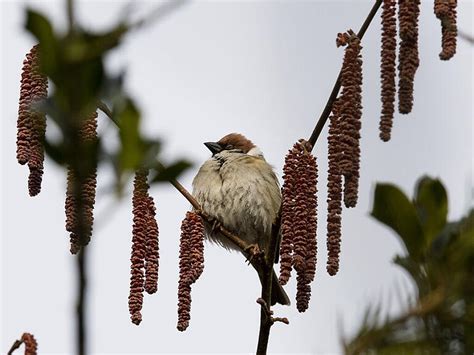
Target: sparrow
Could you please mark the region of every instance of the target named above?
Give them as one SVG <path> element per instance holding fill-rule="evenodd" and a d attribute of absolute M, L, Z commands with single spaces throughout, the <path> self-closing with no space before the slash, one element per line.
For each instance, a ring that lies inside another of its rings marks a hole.
<path fill-rule="evenodd" d="M 217 220 L 225 228 L 242 239 L 250 245 L 257 245 L 260 250 L 266 250 L 272 234 L 272 225 L 279 211 L 281 200 L 281 191 L 279 183 L 271 165 L 267 163 L 261 150 L 247 138 L 237 133 L 232 133 L 225 136 L 216 142 L 207 142 L 203 144 L 212 152 L 212 157 L 203 163 L 193 181 L 193 195 L 207 214 Z M 240 250 L 234 243 L 219 233 L 211 225 L 206 224 L 206 238 L 230 250 Z M 278 281 L 278 277 L 273 271 L 272 286 L 272 305 L 278 303 L 289 306 L 290 301 L 286 293 Z"/>

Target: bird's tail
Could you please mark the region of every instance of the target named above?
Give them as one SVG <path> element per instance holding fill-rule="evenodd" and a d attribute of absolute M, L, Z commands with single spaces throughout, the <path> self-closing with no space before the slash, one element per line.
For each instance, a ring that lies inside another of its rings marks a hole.
<path fill-rule="evenodd" d="M 272 273 L 272 295 L 271 304 L 273 305 L 277 303 L 284 305 L 290 305 L 290 300 L 286 292 L 283 288 L 281 284 L 279 283 L 278 278 L 274 270 Z"/>
<path fill-rule="evenodd" d="M 272 286 L 271 305 L 276 305 L 274 304 L 278 303 L 282 305 L 290 305 L 291 303 L 289 298 L 286 292 L 283 288 L 281 284 L 279 283 L 278 278 L 274 270 L 272 273 Z M 259 272 L 258 274 L 259 274 L 260 281 L 262 282 L 262 277 Z"/>

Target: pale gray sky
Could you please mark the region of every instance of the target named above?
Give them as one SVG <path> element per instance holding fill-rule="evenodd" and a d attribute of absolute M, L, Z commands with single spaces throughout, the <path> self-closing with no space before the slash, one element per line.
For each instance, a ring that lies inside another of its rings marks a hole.
<path fill-rule="evenodd" d="M 116 71 L 126 68 L 126 87 L 142 109 L 147 135 L 164 138 L 167 157 L 188 157 L 196 164 L 180 180 L 188 189 L 200 163 L 210 155 L 201 142 L 217 139 L 232 131 L 241 132 L 258 144 L 280 176 L 285 154 L 297 139 L 309 136 L 323 108 L 340 67 L 343 50 L 335 48 L 335 35 L 350 28 L 358 29 L 374 1 L 281 1 L 196 1 L 186 5 L 161 22 L 127 36 L 123 46 L 108 58 L 109 69 Z M 449 62 L 440 62 L 440 24 L 432 12 L 432 1 L 423 1 L 420 28 L 420 66 L 416 78 L 414 111 L 406 117 L 396 116 L 392 140 L 385 144 L 378 139 L 380 22 L 377 17 L 363 41 L 364 75 L 363 101 L 362 166 L 358 208 L 343 212 L 343 238 L 340 273 L 334 278 L 326 275 L 325 225 L 327 161 L 326 128 L 315 150 L 320 169 L 319 198 L 318 268 L 309 311 L 299 315 L 294 306 L 274 308 L 277 316 L 288 316 L 291 325 L 276 324 L 272 329 L 269 352 L 326 354 L 340 352 L 338 320 L 347 334 L 353 332 L 368 304 L 390 299 L 392 313 L 401 308 L 394 288 L 399 287 L 406 296 L 410 286 L 404 274 L 389 262 L 402 248 L 393 233 L 369 218 L 372 189 L 376 181 L 396 182 L 411 196 L 415 180 L 425 173 L 442 179 L 448 188 L 450 201 L 449 218 L 459 218 L 470 206 L 472 185 L 473 47 L 460 40 L 456 56 Z M 176 330 L 179 225 L 188 207 L 187 201 L 168 185 L 154 186 L 151 191 L 156 200 L 160 235 L 160 274 L 158 294 L 144 297 L 143 322 L 138 328 L 130 322 L 127 306 L 132 215 L 129 197 L 118 203 L 105 193 L 113 175 L 106 167 L 99 172 L 99 192 L 96 208 L 96 232 L 90 245 L 89 329 L 91 353 L 254 353 L 258 334 L 259 306 L 254 302 L 259 295 L 259 281 L 240 255 L 207 244 L 205 272 L 194 288 L 190 328 L 183 334 Z M 65 173 L 47 159 L 41 195 L 30 199 L 27 192 L 27 169 L 18 165 L 15 158 L 16 120 L 21 64 L 34 41 L 22 28 L 24 7 L 28 4 L 50 16 L 57 23 L 64 23 L 63 1 L 4 1 L 0 1 L 1 135 L 1 306 L 0 352 L 4 353 L 24 330 L 36 334 L 41 354 L 72 354 L 74 349 L 73 297 L 75 292 L 74 266 L 64 226 Z M 80 1 L 77 8 L 81 23 L 92 28 L 105 28 L 114 22 L 126 3 L 119 1 Z M 473 1 L 459 1 L 459 28 L 473 34 Z M 159 2 L 134 2 L 135 17 L 148 13 Z M 293 278 L 286 290 L 294 300 L 295 283 Z M 100 129 L 107 130 L 108 120 L 101 115 Z M 115 141 L 113 127 L 109 128 L 106 140 Z"/>

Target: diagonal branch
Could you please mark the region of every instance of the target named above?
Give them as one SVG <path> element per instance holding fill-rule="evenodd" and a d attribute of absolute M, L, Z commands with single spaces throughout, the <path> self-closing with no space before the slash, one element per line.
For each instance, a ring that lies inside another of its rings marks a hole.
<path fill-rule="evenodd" d="M 341 85 L 341 75 L 342 69 L 341 69 L 335 83 L 331 93 L 329 97 L 325 107 L 308 141 L 312 144 L 313 149 L 327 121 L 332 109 L 332 106 L 338 95 Z M 378 10 L 384 0 L 376 0 L 372 8 L 362 26 L 356 36 L 361 40 Z"/>
<path fill-rule="evenodd" d="M 15 340 L 15 341 L 8 352 L 7 355 L 12 355 L 14 351 L 18 349 L 23 343 L 23 341 L 19 340 Z"/>

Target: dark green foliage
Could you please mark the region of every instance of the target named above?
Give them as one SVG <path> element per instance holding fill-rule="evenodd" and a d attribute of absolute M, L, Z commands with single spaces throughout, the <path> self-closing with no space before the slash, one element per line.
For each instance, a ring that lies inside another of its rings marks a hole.
<path fill-rule="evenodd" d="M 394 262 L 405 270 L 413 281 L 417 291 L 414 302 L 407 304 L 407 311 L 393 319 L 381 319 L 380 311 L 369 308 L 357 335 L 345 345 L 346 354 L 449 354 L 471 354 L 474 350 L 474 210 L 470 211 L 465 217 L 456 222 L 447 222 L 448 202 L 446 190 L 439 180 L 425 177 L 418 181 L 412 202 L 397 186 L 386 184 L 376 184 L 372 216 L 394 230 L 407 251 L 406 255 L 395 257 Z"/>
<path fill-rule="evenodd" d="M 185 170 L 189 168 L 192 165 L 188 161 L 184 160 L 178 160 L 177 162 L 173 163 L 168 166 L 161 166 L 163 167 L 157 170 L 154 176 L 152 176 L 152 182 L 161 182 L 168 181 L 174 179 L 179 175 Z"/>
<path fill-rule="evenodd" d="M 415 206 L 410 201 L 402 191 L 395 186 L 388 184 L 377 184 L 375 191 L 373 211 L 371 213 L 373 217 L 391 228 L 401 237 L 408 252 L 415 257 L 420 257 L 421 246 L 423 242 L 422 230 Z"/>

